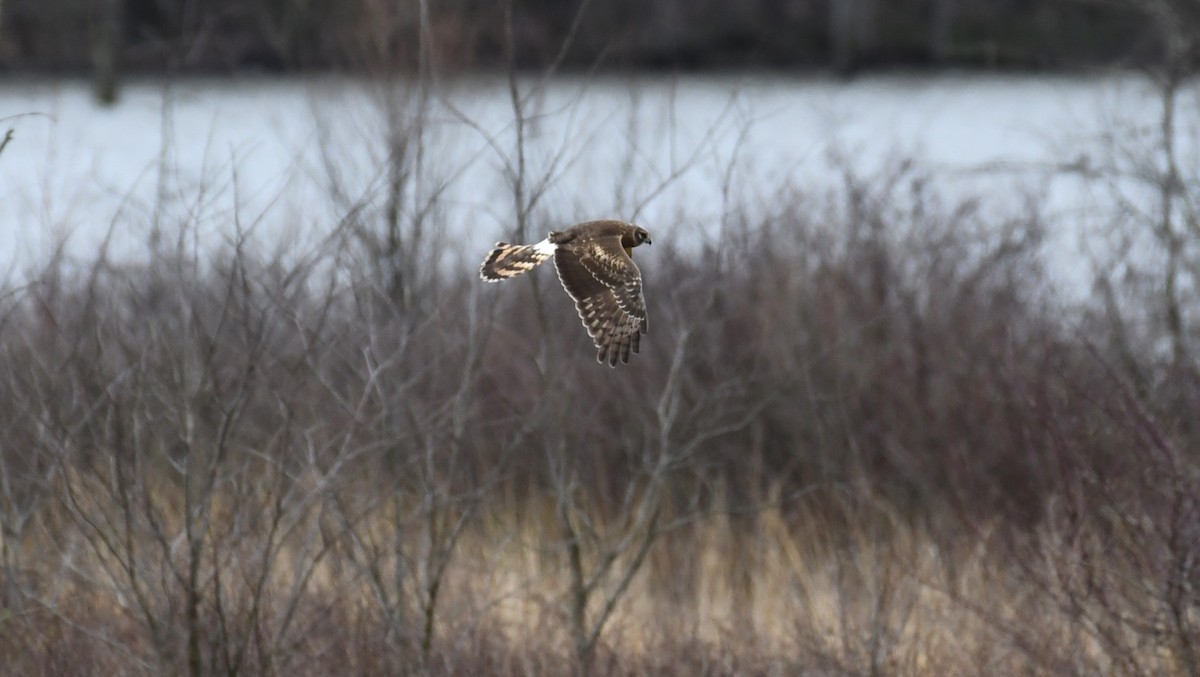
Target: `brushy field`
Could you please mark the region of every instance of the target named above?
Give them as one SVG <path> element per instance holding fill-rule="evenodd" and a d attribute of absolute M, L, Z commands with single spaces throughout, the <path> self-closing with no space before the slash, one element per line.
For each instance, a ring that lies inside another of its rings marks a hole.
<path fill-rule="evenodd" d="M 975 200 L 947 201 L 912 163 L 875 177 L 847 176 L 842 189 L 816 196 L 788 184 L 744 210 L 734 200 L 714 233 L 688 233 L 685 224 L 646 224 L 657 236 L 645 273 L 651 324 L 641 355 L 619 370 L 597 365 L 572 307 L 549 272 L 496 287 L 476 280 L 474 251 L 452 251 L 421 211 L 403 206 L 406 154 L 397 154 L 379 202 L 353 207 L 330 237 L 307 249 L 266 251 L 234 233 L 224 244 L 197 245 L 194 222 L 158 223 L 146 262 L 53 258 L 0 300 L 0 674 L 723 674 L 1200 674 L 1200 371 L 1194 281 L 1200 271 L 1187 215 L 1196 189 L 1174 169 L 1162 186 L 1162 219 L 1111 218 L 1161 244 L 1160 257 L 1099 270 L 1093 299 L 1063 303 L 1042 271 L 1042 240 L 1052 223 L 1034 207 L 1006 216 Z M 515 234 L 562 224 L 537 209 L 534 187 L 513 163 Z"/>

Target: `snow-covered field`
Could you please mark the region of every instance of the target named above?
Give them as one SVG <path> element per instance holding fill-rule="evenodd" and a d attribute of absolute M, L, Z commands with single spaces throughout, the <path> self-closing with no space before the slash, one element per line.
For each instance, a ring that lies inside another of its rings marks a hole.
<path fill-rule="evenodd" d="M 558 78 L 539 90 L 535 79 L 521 81 L 530 122 L 524 131 L 526 184 L 543 195 L 533 213 L 538 231 L 572 220 L 605 216 L 633 218 L 650 227 L 670 223 L 711 230 L 730 209 L 768 205 L 784 184 L 816 192 L 839 185 L 842 166 L 869 176 L 910 157 L 946 192 L 983 196 L 997 209 L 1017 209 L 1031 197 L 1053 216 L 1049 258 L 1065 282 L 1081 285 L 1084 275 L 1072 262 L 1089 249 L 1087 224 L 1112 218 L 1112 192 L 1061 172 L 1063 165 L 1095 166 L 1114 161 L 1112 140 L 1137 146 L 1153 161 L 1153 135 L 1136 139 L 1138 125 L 1153 130 L 1161 110 L 1152 90 L 1136 77 L 949 75 L 867 77 L 848 82 L 816 77 L 730 76 Z M 396 87 L 389 97 L 378 84 L 329 78 L 208 80 L 130 83 L 115 108 L 98 108 L 85 81 L 7 82 L 0 86 L 0 119 L 0 132 L 14 127 L 15 137 L 0 157 L 0 275 L 15 278 L 65 240 L 70 255 L 87 259 L 105 242 L 114 256 L 136 257 L 144 251 L 154 223 L 188 223 L 190 236 L 216 243 L 239 229 L 267 244 L 315 242 L 356 204 L 377 205 L 386 189 L 388 118 L 399 133 L 418 111 L 425 115 L 422 136 L 410 135 L 406 211 L 473 244 L 463 259 L 475 259 L 494 239 L 512 235 L 513 198 L 508 179 L 519 161 L 507 80 L 478 76 L 441 83 L 423 109 L 413 88 Z M 1179 121 L 1184 165 L 1195 168 L 1194 102 L 1189 99 Z"/>

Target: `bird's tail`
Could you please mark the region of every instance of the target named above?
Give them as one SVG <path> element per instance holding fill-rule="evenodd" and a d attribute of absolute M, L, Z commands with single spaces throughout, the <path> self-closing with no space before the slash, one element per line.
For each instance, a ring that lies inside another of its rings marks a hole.
<path fill-rule="evenodd" d="M 489 282 L 497 282 L 527 272 L 545 261 L 553 255 L 555 247 L 548 239 L 532 245 L 516 245 L 499 242 L 483 262 L 480 271 L 480 278 Z"/>

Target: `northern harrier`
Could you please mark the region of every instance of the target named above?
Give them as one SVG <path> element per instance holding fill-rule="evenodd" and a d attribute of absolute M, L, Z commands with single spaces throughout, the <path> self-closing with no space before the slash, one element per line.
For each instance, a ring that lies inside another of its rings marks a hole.
<path fill-rule="evenodd" d="M 579 224 L 561 232 L 551 232 L 546 239 L 531 245 L 496 244 L 481 267 L 480 276 L 484 281 L 497 282 L 527 272 L 553 256 L 560 281 L 573 300 L 584 325 L 597 348 L 597 361 L 615 367 L 618 361 L 628 363 L 630 352 L 639 353 L 640 336 L 648 330 L 640 271 L 631 258 L 633 247 L 651 243 L 650 233 L 633 224 L 615 220 L 599 220 Z"/>

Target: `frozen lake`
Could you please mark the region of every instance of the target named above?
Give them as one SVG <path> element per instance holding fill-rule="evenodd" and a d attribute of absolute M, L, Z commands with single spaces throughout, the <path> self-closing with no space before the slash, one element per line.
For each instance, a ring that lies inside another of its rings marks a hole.
<path fill-rule="evenodd" d="M 1115 142 L 1153 128 L 1161 110 L 1153 92 L 1137 77 L 961 75 L 867 77 L 848 82 L 817 77 L 729 76 L 557 78 L 539 89 L 537 80 L 521 80 L 529 122 L 524 130 L 527 195 L 541 196 L 531 216 L 535 234 L 577 219 L 613 216 L 635 219 L 653 229 L 718 223 L 729 209 L 767 204 L 783 185 L 820 193 L 838 185 L 843 167 L 869 176 L 910 157 L 948 193 L 982 195 L 999 209 L 1016 208 L 1031 197 L 1052 216 L 1049 259 L 1067 285 L 1083 284 L 1086 274 L 1073 263 L 1089 246 L 1088 224 L 1112 217 L 1113 194 L 1060 171 L 1064 165 L 1088 166 L 1114 158 Z M 388 119 L 393 121 L 391 139 L 408 139 L 405 213 L 473 244 L 462 258 L 473 262 L 494 240 L 513 236 L 512 174 L 520 163 L 508 83 L 503 78 L 471 77 L 441 83 L 423 106 L 415 87 L 383 88 L 366 82 L 327 78 L 196 80 L 129 84 L 115 109 L 97 107 L 85 82 L 7 82 L 0 86 L 0 117 L 37 113 L 0 122 L 16 134 L 0 159 L 0 268 L 12 281 L 65 240 L 68 254 L 86 259 L 106 240 L 115 256 L 135 257 L 144 252 L 154 223 L 187 223 L 201 243 L 227 240 L 237 226 L 265 244 L 316 242 L 354 207 L 377 207 L 387 190 Z M 1195 169 L 1194 100 L 1180 121 L 1181 158 Z M 408 122 L 424 120 L 419 137 Z"/>

